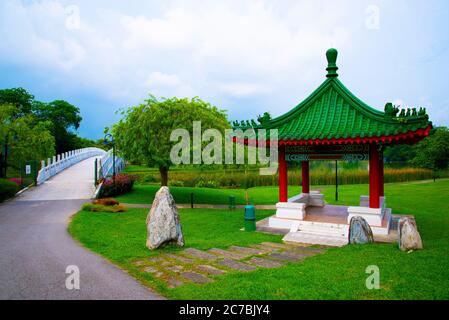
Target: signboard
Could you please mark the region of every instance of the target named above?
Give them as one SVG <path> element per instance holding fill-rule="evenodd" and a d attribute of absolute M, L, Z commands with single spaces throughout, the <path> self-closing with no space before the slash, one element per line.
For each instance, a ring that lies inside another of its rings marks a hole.
<path fill-rule="evenodd" d="M 316 153 L 314 154 L 285 154 L 285 161 L 296 161 L 301 162 L 299 161 L 320 160 L 333 160 L 352 161 L 356 161 L 369 160 L 369 154 L 320 154 Z"/>
<path fill-rule="evenodd" d="M 319 146 L 313 145 L 308 145 L 300 146 L 302 145 L 290 146 L 286 146 L 286 153 L 291 154 L 315 154 L 313 153 L 320 154 L 369 154 L 369 145 L 363 144 L 356 145 L 356 144 L 352 145 L 348 144 L 349 145 L 324 145 L 326 146 L 320 145 Z"/>
<path fill-rule="evenodd" d="M 369 160 L 369 145 L 339 145 L 317 146 L 309 145 L 311 146 L 286 146 L 286 150 L 285 161 L 298 161 L 321 160 L 331 160 L 356 161 Z"/>
<path fill-rule="evenodd" d="M 25 174 L 27 175 L 31 174 L 31 165 L 26 165 L 25 170 Z"/>

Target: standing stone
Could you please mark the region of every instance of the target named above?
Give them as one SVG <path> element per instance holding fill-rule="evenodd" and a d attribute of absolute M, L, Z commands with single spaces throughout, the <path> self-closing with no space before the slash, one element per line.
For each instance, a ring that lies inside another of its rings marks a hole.
<path fill-rule="evenodd" d="M 349 244 L 360 244 L 373 243 L 374 239 L 372 231 L 369 225 L 363 217 L 357 216 L 351 217 L 349 232 Z"/>
<path fill-rule="evenodd" d="M 417 228 L 415 220 L 408 217 L 400 218 L 398 225 L 399 242 L 399 246 L 400 250 L 405 251 L 422 249 L 423 247 L 421 238 Z"/>
<path fill-rule="evenodd" d="M 180 246 L 184 246 L 184 241 L 180 221 L 179 214 L 173 198 L 169 191 L 169 187 L 163 186 L 159 190 L 156 195 L 146 221 L 147 227 L 147 240 L 146 245 L 151 250 L 158 248 L 163 245 L 169 243 L 175 243 Z"/>

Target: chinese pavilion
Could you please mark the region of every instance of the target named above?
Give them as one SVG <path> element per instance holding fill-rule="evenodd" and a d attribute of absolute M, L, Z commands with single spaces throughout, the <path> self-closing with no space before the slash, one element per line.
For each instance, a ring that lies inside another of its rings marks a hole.
<path fill-rule="evenodd" d="M 412 144 L 427 136 L 432 126 L 425 109 L 399 109 L 391 103 L 387 103 L 383 112 L 369 106 L 352 94 L 338 79 L 337 50 L 332 48 L 325 53 L 328 61 L 326 80 L 306 99 L 290 111 L 274 119 L 258 120 L 262 123 L 255 128 L 278 129 L 279 183 L 279 201 L 276 205 L 276 215 L 268 219 L 268 228 L 285 229 L 287 234 L 284 240 L 289 241 L 335 245 L 342 245 L 348 242 L 349 221 L 354 216 L 362 216 L 370 225 L 374 235 L 388 235 L 391 221 L 391 209 L 387 208 L 384 196 L 384 170 L 383 151 L 385 146 L 404 143 Z M 323 195 L 316 191 L 309 191 L 309 160 L 369 160 L 369 197 L 361 195 L 360 206 L 350 207 L 325 205 Z M 300 161 L 302 168 L 302 193 L 288 200 L 287 162 Z"/>

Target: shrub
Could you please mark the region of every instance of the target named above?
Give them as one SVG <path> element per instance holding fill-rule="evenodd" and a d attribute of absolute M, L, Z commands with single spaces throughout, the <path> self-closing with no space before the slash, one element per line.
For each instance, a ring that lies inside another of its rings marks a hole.
<path fill-rule="evenodd" d="M 131 191 L 133 186 L 136 179 L 133 175 L 123 174 L 117 174 L 115 180 L 115 185 L 112 178 L 108 178 L 104 180 L 100 192 L 100 198 L 106 197 L 110 197 L 119 195 L 124 194 Z"/>
<path fill-rule="evenodd" d="M 219 187 L 219 183 L 217 181 L 213 180 L 207 180 L 209 181 L 204 180 L 200 180 L 196 183 L 195 187 L 208 188 L 217 188 Z"/>
<path fill-rule="evenodd" d="M 258 186 L 278 186 L 278 175 L 260 175 L 258 170 L 250 169 L 246 170 L 242 169 L 232 169 L 222 170 L 218 169 L 216 170 L 201 171 L 199 170 L 171 171 L 169 174 L 169 185 L 174 186 L 195 187 L 248 188 Z M 369 183 L 368 162 L 361 162 L 355 164 L 342 162 L 338 164 L 338 184 L 365 184 Z M 433 179 L 434 174 L 431 170 L 425 169 L 404 167 L 398 168 L 392 168 L 386 166 L 384 179 L 385 183 L 394 182 L 403 182 L 416 180 Z M 335 185 L 335 174 L 334 163 L 322 163 L 318 161 L 315 162 L 311 161 L 310 180 L 311 185 Z M 290 166 L 288 174 L 289 185 L 301 185 L 301 170 L 296 166 Z M 146 173 L 143 177 L 153 175 L 151 181 L 160 182 L 160 178 L 158 174 Z M 438 177 L 448 177 L 448 171 L 440 171 Z M 142 177 L 139 182 L 145 183 Z"/>
<path fill-rule="evenodd" d="M 160 177 L 150 173 L 151 174 L 146 174 L 140 177 L 139 182 L 144 183 L 151 183 L 158 182 L 160 181 Z"/>
<path fill-rule="evenodd" d="M 179 180 L 174 180 L 170 181 L 169 179 L 169 185 L 171 186 L 178 187 L 182 187 L 184 186 L 184 182 Z"/>
<path fill-rule="evenodd" d="M 0 202 L 2 202 L 7 199 L 12 197 L 19 191 L 19 187 L 15 182 L 9 181 L 5 179 L 0 179 Z"/>
<path fill-rule="evenodd" d="M 93 201 L 93 204 L 108 206 L 118 205 L 119 203 L 116 199 L 112 198 L 103 198 L 101 199 L 97 199 Z"/>
<path fill-rule="evenodd" d="M 121 212 L 125 212 L 129 209 L 125 206 L 120 204 L 114 205 L 103 205 L 91 203 L 86 203 L 82 206 L 82 210 L 86 211 L 95 212 L 110 212 L 114 213 Z"/>
<path fill-rule="evenodd" d="M 15 183 L 20 187 L 23 183 L 23 180 L 25 179 L 18 177 L 16 178 L 9 178 L 8 180 Z"/>

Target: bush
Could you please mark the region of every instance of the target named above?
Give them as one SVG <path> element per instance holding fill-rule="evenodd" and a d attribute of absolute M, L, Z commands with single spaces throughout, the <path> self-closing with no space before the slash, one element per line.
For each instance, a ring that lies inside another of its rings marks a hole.
<path fill-rule="evenodd" d="M 169 179 L 169 185 L 171 186 L 178 187 L 182 187 L 184 186 L 184 182 L 179 180 L 174 180 L 170 181 Z"/>
<path fill-rule="evenodd" d="M 173 186 L 223 188 L 249 188 L 259 186 L 278 186 L 278 175 L 260 175 L 258 170 L 251 169 L 245 170 L 240 169 L 230 170 L 218 170 L 201 171 L 197 170 L 173 171 L 169 172 L 169 185 Z M 369 183 L 369 179 L 368 162 L 363 162 L 354 164 L 342 162 L 338 164 L 338 180 L 339 184 L 365 184 Z M 394 182 L 402 182 L 429 179 L 433 179 L 434 174 L 432 170 L 406 167 L 396 168 L 392 168 L 386 165 L 384 178 L 385 183 Z M 310 181 L 311 185 L 335 185 L 335 174 L 334 163 L 311 162 Z M 297 167 L 291 166 L 288 173 L 289 185 L 301 185 L 301 170 Z M 144 183 L 145 179 L 151 180 L 151 182 L 160 182 L 160 176 L 156 173 L 141 175 L 139 182 Z M 438 177 L 448 177 L 448 171 L 440 171 Z M 149 176 L 153 178 L 141 178 Z"/>
<path fill-rule="evenodd" d="M 112 198 L 103 198 L 101 199 L 97 199 L 93 201 L 93 204 L 108 206 L 118 205 L 119 203 L 116 199 Z"/>
<path fill-rule="evenodd" d="M 106 197 L 110 197 L 124 194 L 131 191 L 135 181 L 136 177 L 132 175 L 124 174 L 117 174 L 115 180 L 115 186 L 112 178 L 108 178 L 104 180 L 100 192 L 100 198 Z"/>
<path fill-rule="evenodd" d="M 2 202 L 7 199 L 12 197 L 19 191 L 19 187 L 15 182 L 9 181 L 5 179 L 0 179 L 0 202 Z"/>
<path fill-rule="evenodd" d="M 121 212 L 125 212 L 129 209 L 125 206 L 120 204 L 114 205 L 105 205 L 90 203 L 86 203 L 82 206 L 82 210 L 86 211 L 95 212 L 110 212 L 114 213 Z"/>
<path fill-rule="evenodd" d="M 207 181 L 203 180 L 199 180 L 196 184 L 195 187 L 206 188 L 217 188 L 219 187 L 219 183 L 217 181 L 213 180 L 209 180 Z"/>
<path fill-rule="evenodd" d="M 146 174 L 140 177 L 139 182 L 144 183 L 153 183 L 158 182 L 160 181 L 160 177 L 155 175 L 156 174 Z"/>

